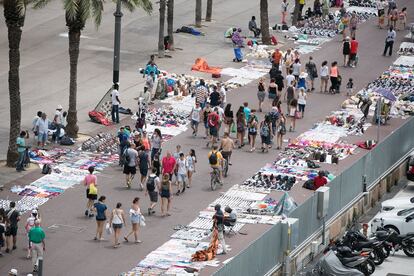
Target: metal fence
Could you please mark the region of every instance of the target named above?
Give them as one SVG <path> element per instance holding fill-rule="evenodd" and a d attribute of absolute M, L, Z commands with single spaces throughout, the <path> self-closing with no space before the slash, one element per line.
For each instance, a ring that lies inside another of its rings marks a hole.
<path fill-rule="evenodd" d="M 244 250 L 237 255 L 228 263 L 213 275 L 222 276 L 234 275 L 241 276 L 264 275 L 273 267 L 282 261 L 283 255 L 283 250 L 280 250 L 282 247 L 283 224 L 279 223 L 271 228 L 261 236 L 254 241 Z"/>
<path fill-rule="evenodd" d="M 350 203 L 363 192 L 363 176 L 366 176 L 366 183 L 368 188 L 377 183 L 381 178 L 386 176 L 387 170 L 396 163 L 414 148 L 414 118 L 409 118 L 404 125 L 385 138 L 375 147 L 371 150 L 329 183 L 330 190 L 329 201 L 329 208 L 326 220 L 329 220 Z M 299 219 L 299 236 L 298 245 L 305 241 L 322 226 L 322 220 L 318 219 L 316 214 L 317 200 L 316 196 L 312 196 L 291 213 L 290 217 Z"/>
<path fill-rule="evenodd" d="M 383 137 L 381 142 L 364 156 L 329 183 L 330 191 L 329 209 L 326 220 L 331 219 L 363 192 L 363 183 L 362 178 L 365 174 L 367 187 L 374 185 L 383 177 L 387 175 L 387 170 L 402 158 L 414 148 L 414 118 L 409 118 L 402 127 L 390 134 L 389 137 Z M 283 254 L 283 239 L 285 238 L 283 224 L 277 224 L 253 242 L 244 250 L 237 255 L 214 275 L 250 275 L 263 275 L 282 262 Z M 298 238 L 296 245 L 301 245 L 322 226 L 322 221 L 317 218 L 317 200 L 316 196 L 312 196 L 291 213 L 290 217 L 299 219 L 299 230 L 297 234 Z"/>

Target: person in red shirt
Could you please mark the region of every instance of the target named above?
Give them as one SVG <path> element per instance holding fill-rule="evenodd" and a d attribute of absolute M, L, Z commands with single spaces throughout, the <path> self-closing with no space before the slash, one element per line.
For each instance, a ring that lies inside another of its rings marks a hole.
<path fill-rule="evenodd" d="M 277 68 L 278 71 L 279 69 L 280 62 L 282 58 L 282 54 L 278 48 L 277 47 L 275 51 L 272 55 L 273 62 L 273 66 Z"/>
<path fill-rule="evenodd" d="M 324 173 L 322 172 L 324 171 L 319 171 L 317 176 L 314 179 L 314 190 L 316 190 L 320 187 L 325 186 L 327 184 L 327 180 Z"/>
<path fill-rule="evenodd" d="M 207 122 L 209 127 L 210 139 L 211 139 L 207 144 L 207 148 L 211 142 L 211 146 L 215 145 L 216 141 L 218 137 L 218 133 L 219 123 L 220 118 L 215 109 L 208 115 Z"/>
<path fill-rule="evenodd" d="M 176 161 L 174 157 L 172 156 L 170 151 L 167 151 L 167 155 L 162 158 L 162 174 L 168 174 L 169 176 L 170 182 L 172 178 L 172 176 L 174 173 L 176 165 Z"/>
<path fill-rule="evenodd" d="M 350 48 L 350 55 L 349 66 L 351 67 L 355 67 L 357 62 L 357 57 L 359 42 L 353 37 L 351 41 Z"/>

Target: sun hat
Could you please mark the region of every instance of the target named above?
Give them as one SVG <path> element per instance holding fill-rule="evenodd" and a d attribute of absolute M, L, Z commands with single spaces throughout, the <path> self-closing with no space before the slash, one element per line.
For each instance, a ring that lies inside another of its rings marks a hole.
<path fill-rule="evenodd" d="M 62 110 L 63 109 L 62 105 L 58 105 L 56 109 L 58 110 Z"/>
<path fill-rule="evenodd" d="M 10 275 L 18 275 L 18 273 L 17 269 L 12 268 L 9 272 Z"/>

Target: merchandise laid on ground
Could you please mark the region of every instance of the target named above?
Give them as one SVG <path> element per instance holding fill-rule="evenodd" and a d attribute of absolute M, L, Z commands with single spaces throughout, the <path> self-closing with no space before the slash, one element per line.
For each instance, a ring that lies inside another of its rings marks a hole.
<path fill-rule="evenodd" d="M 329 182 L 336 177 L 322 168 L 324 163 L 337 164 L 350 155 L 355 154 L 357 150 L 357 145 L 344 142 L 344 138 L 351 135 L 362 136 L 365 130 L 373 125 L 365 120 L 363 112 L 357 103 L 359 99 L 367 94 L 374 103 L 379 95 L 384 96 L 385 93 L 377 92 L 379 88 L 386 89 L 396 98 L 390 106 L 390 115 L 396 117 L 404 117 L 412 113 L 413 104 L 407 98 L 406 91 L 402 92 L 405 88 L 401 87 L 407 79 L 411 81 L 411 68 L 391 66 L 379 79 L 368 84 L 366 89 L 362 90 L 343 103 L 341 110 L 333 111 L 324 121 L 316 123 L 315 127 L 301 134 L 295 139 L 291 140 L 287 147 L 279 153 L 277 160 L 272 164 L 267 164 L 251 177 L 241 184 L 236 184 L 214 201 L 204 210 L 199 213 L 198 217 L 186 226 L 179 225 L 173 229 L 177 230 L 172 236 L 170 240 L 151 253 L 130 271 L 121 275 L 159 274 L 178 273 L 190 273 L 199 270 L 206 266 L 219 266 L 219 261 L 196 262 L 192 261 L 192 255 L 197 251 L 208 247 L 213 224 L 214 206 L 218 204 L 231 207 L 237 214 L 237 222 L 232 230 L 238 232 L 247 224 L 276 224 L 283 218 L 277 215 L 278 206 L 287 198 L 291 201 L 288 194 L 278 201 L 271 198 L 273 190 L 288 191 L 297 183 L 301 184 L 317 176 L 319 170 L 324 170 Z M 265 47 L 257 47 L 247 57 L 267 59 L 271 51 Z M 375 104 L 368 106 L 370 115 L 375 114 Z M 295 208 L 295 203 L 291 203 L 291 209 Z M 166 253 L 172 245 L 174 249 Z M 224 69 L 225 73 L 234 71 Z M 393 75 L 390 83 L 389 75 Z M 218 254 L 223 250 L 219 247 Z"/>
<path fill-rule="evenodd" d="M 17 209 L 23 213 L 38 207 L 46 203 L 49 199 L 54 198 L 64 193 L 65 190 L 80 184 L 84 177 L 88 173 L 87 169 L 93 165 L 98 173 L 118 160 L 118 153 L 106 153 L 90 152 L 84 151 L 88 148 L 97 149 L 108 141 L 113 141 L 113 137 L 109 135 L 100 134 L 84 142 L 84 144 L 81 149 L 75 151 L 57 148 L 49 150 L 34 150 L 30 152 L 31 162 L 38 164 L 46 175 L 24 186 L 12 186 L 11 192 L 17 194 L 23 198 L 16 201 Z M 0 200 L 0 205 L 4 207 L 8 204 L 9 200 Z"/>

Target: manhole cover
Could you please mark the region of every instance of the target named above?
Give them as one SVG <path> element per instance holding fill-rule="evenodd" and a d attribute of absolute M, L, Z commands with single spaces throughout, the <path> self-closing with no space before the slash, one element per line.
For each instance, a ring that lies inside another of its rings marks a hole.
<path fill-rule="evenodd" d="M 62 231 L 67 232 L 80 233 L 86 230 L 84 229 L 86 228 L 76 226 L 68 225 L 58 224 L 54 224 L 50 226 L 49 225 L 48 230 L 55 232 Z"/>

